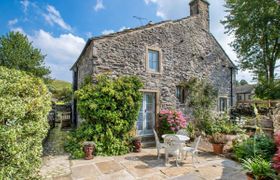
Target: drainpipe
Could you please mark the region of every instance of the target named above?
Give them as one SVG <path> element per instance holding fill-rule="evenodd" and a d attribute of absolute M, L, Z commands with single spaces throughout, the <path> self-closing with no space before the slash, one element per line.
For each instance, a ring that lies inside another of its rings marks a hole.
<path fill-rule="evenodd" d="M 231 91 L 230 89 L 231 93 L 230 91 L 231 94 L 230 95 L 231 100 L 230 98 L 230 104 L 232 108 L 233 104 L 233 67 L 230 67 L 231 78 L 230 87 Z"/>

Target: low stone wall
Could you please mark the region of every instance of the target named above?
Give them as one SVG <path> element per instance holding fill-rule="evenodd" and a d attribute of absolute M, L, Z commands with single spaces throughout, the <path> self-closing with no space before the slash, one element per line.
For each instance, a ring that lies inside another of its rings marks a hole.
<path fill-rule="evenodd" d="M 274 131 L 275 132 L 280 131 L 280 102 L 279 105 L 278 103 L 273 111 L 273 114 L 271 116 L 273 121 Z"/>

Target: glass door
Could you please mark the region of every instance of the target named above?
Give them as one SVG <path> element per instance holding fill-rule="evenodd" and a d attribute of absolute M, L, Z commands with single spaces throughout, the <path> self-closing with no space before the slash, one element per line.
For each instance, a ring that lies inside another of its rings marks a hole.
<path fill-rule="evenodd" d="M 142 106 L 140 110 L 138 119 L 137 124 L 137 134 L 140 135 L 152 135 L 153 133 L 152 129 L 154 128 L 155 124 L 155 111 L 156 93 L 144 93 L 143 97 L 143 101 Z"/>

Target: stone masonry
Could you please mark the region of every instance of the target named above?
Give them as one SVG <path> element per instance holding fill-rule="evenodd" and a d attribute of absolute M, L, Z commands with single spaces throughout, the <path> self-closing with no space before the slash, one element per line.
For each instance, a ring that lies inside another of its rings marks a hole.
<path fill-rule="evenodd" d="M 136 75 L 143 81 L 147 90 L 155 90 L 159 92 L 159 100 L 160 108 L 174 108 L 182 110 L 185 114 L 189 109 L 181 105 L 176 97 L 176 87 L 183 81 L 187 81 L 194 77 L 205 79 L 213 84 L 218 90 L 219 96 L 228 98 L 228 105 L 230 105 L 231 95 L 231 84 L 235 79 L 235 66 L 214 37 L 208 30 L 208 14 L 208 3 L 204 0 L 195 0 L 190 3 L 192 11 L 191 16 L 177 20 L 171 21 L 166 21 L 154 24 L 148 24 L 144 26 L 90 39 L 88 41 L 83 51 L 77 61 L 71 68 L 76 76 L 78 89 L 85 77 L 90 76 L 94 77 L 98 74 L 106 72 L 110 72 L 112 76 L 125 75 Z M 155 49 L 159 50 L 161 59 L 160 67 L 161 71 L 158 73 L 152 73 L 148 71 L 146 65 L 148 49 Z"/>

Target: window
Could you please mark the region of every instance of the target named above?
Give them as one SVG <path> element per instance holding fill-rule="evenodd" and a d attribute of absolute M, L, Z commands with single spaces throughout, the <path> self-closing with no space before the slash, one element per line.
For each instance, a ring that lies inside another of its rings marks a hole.
<path fill-rule="evenodd" d="M 185 103 L 186 91 L 182 86 L 177 86 L 176 89 L 176 96 L 179 101 L 181 104 Z"/>
<path fill-rule="evenodd" d="M 227 111 L 227 98 L 224 97 L 220 97 L 219 100 L 219 111 Z"/>
<path fill-rule="evenodd" d="M 238 101 L 241 101 L 242 99 L 242 95 L 238 94 Z"/>
<path fill-rule="evenodd" d="M 159 72 L 160 70 L 159 55 L 159 51 L 152 50 L 148 50 L 148 69 L 151 71 L 155 72 Z"/>

